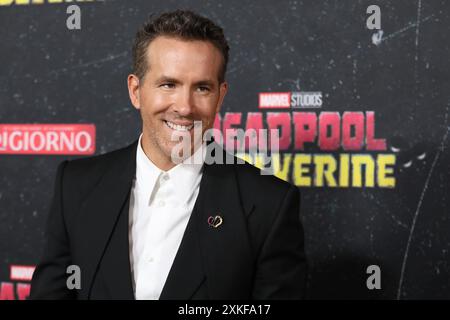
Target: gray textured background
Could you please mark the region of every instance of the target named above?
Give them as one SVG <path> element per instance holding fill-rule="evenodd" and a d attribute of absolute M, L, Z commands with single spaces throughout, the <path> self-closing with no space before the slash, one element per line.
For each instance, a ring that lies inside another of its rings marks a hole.
<path fill-rule="evenodd" d="M 125 81 L 131 65 L 131 44 L 135 31 L 149 13 L 178 8 L 191 8 L 207 16 L 223 26 L 231 47 L 231 56 L 227 78 L 231 86 L 222 111 L 257 111 L 258 92 L 271 91 L 321 91 L 324 95 L 323 111 L 376 111 L 376 135 L 386 139 L 389 147 L 401 148 L 397 158 L 395 189 L 364 188 L 360 189 L 303 188 L 301 205 L 306 234 L 306 247 L 311 265 L 308 287 L 308 298 L 350 298 L 387 299 L 450 298 L 449 140 L 447 136 L 449 130 L 450 2 L 442 0 L 342 1 L 147 1 L 110 1 L 80 4 L 82 12 L 82 30 L 72 31 L 66 29 L 66 4 L 56 5 L 0 7 L 0 123 L 95 123 L 97 127 L 97 155 L 131 143 L 140 133 L 140 117 L 129 101 Z M 0 281 L 9 281 L 9 264 L 35 264 L 42 250 L 44 222 L 48 213 L 56 165 L 67 156 L 24 156 L 0 155 Z M 376 47 L 371 41 L 372 31 L 366 29 L 366 9 L 371 3 L 381 6 L 384 41 Z M 382 290 L 367 291 L 365 269 L 370 264 L 379 264 L 382 272 Z M 426 152 L 424 161 L 416 158 Z M 411 167 L 402 166 L 412 159 Z"/>

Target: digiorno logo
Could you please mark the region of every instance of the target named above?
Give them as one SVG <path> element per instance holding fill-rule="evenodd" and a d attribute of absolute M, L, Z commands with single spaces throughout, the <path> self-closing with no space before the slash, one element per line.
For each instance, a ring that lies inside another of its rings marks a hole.
<path fill-rule="evenodd" d="M 103 1 L 101 0 L 0 0 L 0 6 L 19 5 L 34 5 L 51 4 L 72 3 L 81 3 L 86 2 Z"/>
<path fill-rule="evenodd" d="M 30 282 L 32 278 L 33 273 L 35 269 L 35 266 L 17 265 L 10 265 L 10 281 L 6 282 L 0 282 L 0 300 L 25 300 L 29 296 L 31 287 Z"/>
<path fill-rule="evenodd" d="M 91 155 L 95 153 L 96 126 L 92 124 L 0 124 L 0 154 L 34 154 L 57 155 Z"/>

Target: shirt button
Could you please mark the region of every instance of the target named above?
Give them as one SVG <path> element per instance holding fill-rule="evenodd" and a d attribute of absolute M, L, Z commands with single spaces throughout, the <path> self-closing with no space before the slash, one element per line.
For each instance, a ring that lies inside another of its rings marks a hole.
<path fill-rule="evenodd" d="M 158 201 L 160 202 L 158 203 L 160 207 L 164 207 L 165 206 L 165 202 L 161 200 L 162 201 Z"/>
<path fill-rule="evenodd" d="M 168 181 L 169 180 L 169 176 L 166 174 L 165 173 L 162 177 L 163 181 Z"/>
<path fill-rule="evenodd" d="M 154 258 L 153 257 L 149 257 L 148 260 L 148 262 L 152 263 L 153 261 L 154 263 Z"/>

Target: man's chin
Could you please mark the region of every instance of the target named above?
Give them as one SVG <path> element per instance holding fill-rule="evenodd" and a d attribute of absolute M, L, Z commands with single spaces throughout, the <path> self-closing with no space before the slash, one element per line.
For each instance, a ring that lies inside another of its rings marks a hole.
<path fill-rule="evenodd" d="M 193 145 L 189 146 L 183 146 L 180 144 L 176 144 L 165 150 L 166 155 L 170 158 L 172 162 L 177 164 L 190 157 L 194 154 L 195 150 L 195 149 Z"/>

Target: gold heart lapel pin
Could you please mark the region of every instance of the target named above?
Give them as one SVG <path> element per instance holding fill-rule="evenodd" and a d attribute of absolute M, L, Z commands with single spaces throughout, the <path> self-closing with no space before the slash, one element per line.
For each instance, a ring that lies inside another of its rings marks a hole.
<path fill-rule="evenodd" d="M 223 223 L 223 220 L 221 216 L 219 215 L 215 215 L 217 216 L 210 216 L 208 219 L 208 224 L 210 227 L 217 228 Z"/>

